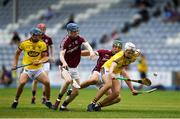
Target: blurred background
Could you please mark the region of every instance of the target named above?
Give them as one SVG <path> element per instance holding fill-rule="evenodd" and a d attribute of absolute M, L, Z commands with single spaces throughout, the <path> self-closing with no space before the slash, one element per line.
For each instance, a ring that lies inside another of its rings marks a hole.
<path fill-rule="evenodd" d="M 142 62 L 140 58 L 128 68 L 128 70 L 132 78 L 137 79 L 141 79 L 140 74 L 139 63 L 145 62 L 142 67 L 147 67 L 145 72 L 152 82 L 152 87 L 156 87 L 162 90 L 180 90 L 180 0 L 0 0 L 0 64 L 1 68 L 0 73 L 0 88 L 9 87 L 16 87 L 17 82 L 20 69 L 16 72 L 12 72 L 10 71 L 15 52 L 17 48 L 18 43 L 30 37 L 29 32 L 31 28 L 39 23 L 45 23 L 47 26 L 47 34 L 52 37 L 55 49 L 55 53 L 56 63 L 51 65 L 50 78 L 51 86 L 59 86 L 63 81 L 60 77 L 58 66 L 59 60 L 60 42 L 67 33 L 65 27 L 67 23 L 74 22 L 78 24 L 80 28 L 80 35 L 85 37 L 95 50 L 104 48 L 107 49 L 111 49 L 111 44 L 114 39 L 120 39 L 123 43 L 128 42 L 133 42 L 142 53 L 144 58 Z M 96 63 L 88 58 L 82 58 L 79 67 L 81 75 L 82 81 L 88 79 L 88 77 Z M 127 87 L 124 83 L 123 87 Z M 19 65 L 22 63 L 19 60 Z M 22 55 L 20 59 L 22 60 Z"/>

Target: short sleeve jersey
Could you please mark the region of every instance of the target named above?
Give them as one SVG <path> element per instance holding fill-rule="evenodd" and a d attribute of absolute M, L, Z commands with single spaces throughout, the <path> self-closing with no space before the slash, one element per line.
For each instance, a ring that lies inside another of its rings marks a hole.
<path fill-rule="evenodd" d="M 71 37 L 67 36 L 62 40 L 60 47 L 62 51 L 63 50 L 66 49 L 65 56 L 65 60 L 70 68 L 76 68 L 78 65 L 80 61 L 81 57 L 81 46 L 83 42 L 87 42 L 86 41 L 83 37 L 79 36 L 73 39 Z"/>
<path fill-rule="evenodd" d="M 44 35 L 43 34 L 42 40 L 46 43 L 47 47 L 47 53 L 49 57 L 49 46 L 53 45 L 52 38 L 48 37 L 50 36 Z"/>
<path fill-rule="evenodd" d="M 135 61 L 139 55 L 135 53 L 133 57 L 130 59 L 129 59 L 125 57 L 124 56 L 124 51 L 121 51 L 119 52 L 113 56 L 106 62 L 104 64 L 102 67 L 109 69 L 110 69 L 112 62 L 117 61 L 118 61 L 117 64 L 117 66 L 115 68 L 113 73 L 117 74 L 122 72 L 122 70 L 124 67 L 129 65 L 130 63 L 135 62 Z"/>
<path fill-rule="evenodd" d="M 45 42 L 44 42 L 41 40 L 37 41 L 39 42 L 34 43 L 29 40 L 31 39 L 28 39 L 20 43 L 19 48 L 19 49 L 24 51 L 24 54 L 22 63 L 25 65 L 25 64 L 29 64 L 37 60 L 40 60 L 41 58 L 41 53 L 47 50 L 47 46 L 46 46 Z M 24 67 L 27 69 L 36 70 L 42 67 L 42 64 L 38 64 L 40 65 L 31 65 Z"/>
<path fill-rule="evenodd" d="M 111 50 L 106 50 L 102 49 L 97 51 L 99 55 L 99 57 L 97 61 L 97 63 L 93 70 L 93 71 L 97 71 L 100 72 L 102 65 L 114 55 Z"/>

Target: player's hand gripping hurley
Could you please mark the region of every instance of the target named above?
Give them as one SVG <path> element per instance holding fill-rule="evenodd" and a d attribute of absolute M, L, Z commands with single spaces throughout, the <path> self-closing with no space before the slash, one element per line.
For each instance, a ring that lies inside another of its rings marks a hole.
<path fill-rule="evenodd" d="M 28 64 L 17 66 L 16 67 L 11 69 L 12 70 L 17 70 L 19 68 L 25 67 L 33 64 L 34 63 L 30 63 Z"/>

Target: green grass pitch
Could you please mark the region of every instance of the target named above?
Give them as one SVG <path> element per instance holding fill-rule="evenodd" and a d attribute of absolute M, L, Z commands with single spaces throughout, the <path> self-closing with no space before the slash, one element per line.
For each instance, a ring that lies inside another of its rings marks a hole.
<path fill-rule="evenodd" d="M 121 94 L 122 100 L 120 103 L 104 108 L 103 108 L 101 112 L 87 112 L 86 110 L 87 106 L 95 95 L 96 91 L 95 89 L 87 89 L 81 90 L 79 96 L 68 106 L 71 111 L 69 112 L 61 112 L 48 109 L 48 108 L 41 104 L 41 94 L 42 90 L 40 89 L 38 90 L 37 95 L 37 100 L 35 105 L 30 104 L 31 100 L 31 90 L 30 88 L 26 88 L 21 96 L 19 104 L 17 108 L 18 109 L 11 109 L 10 107 L 15 95 L 16 89 L 14 88 L 9 88 L 5 89 L 0 89 L 0 118 L 15 118 L 13 117 L 20 118 L 180 118 L 180 93 L 177 91 L 158 91 L 148 94 L 140 95 L 136 96 L 132 96 L 129 90 L 127 90 L 123 89 Z M 59 90 L 58 88 L 53 88 L 51 94 L 51 100 L 53 104 L 57 96 L 57 94 Z"/>

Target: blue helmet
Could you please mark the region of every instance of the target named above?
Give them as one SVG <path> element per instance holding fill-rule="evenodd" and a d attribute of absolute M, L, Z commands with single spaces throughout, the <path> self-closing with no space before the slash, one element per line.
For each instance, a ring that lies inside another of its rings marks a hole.
<path fill-rule="evenodd" d="M 30 34 L 33 35 L 42 35 L 43 34 L 41 30 L 38 28 L 34 27 L 30 30 Z"/>
<path fill-rule="evenodd" d="M 78 25 L 75 23 L 71 23 L 67 24 L 67 25 L 66 29 L 67 27 L 67 31 L 72 31 L 70 32 L 74 31 L 78 31 L 79 29 Z"/>

